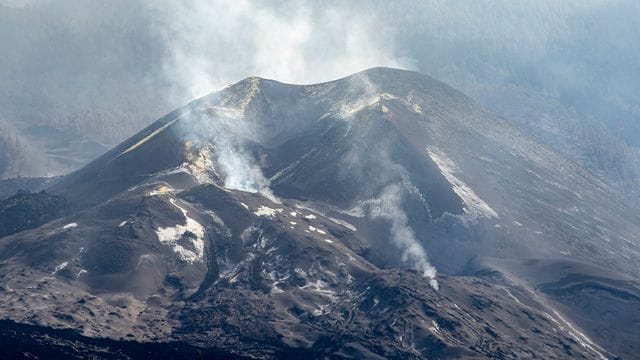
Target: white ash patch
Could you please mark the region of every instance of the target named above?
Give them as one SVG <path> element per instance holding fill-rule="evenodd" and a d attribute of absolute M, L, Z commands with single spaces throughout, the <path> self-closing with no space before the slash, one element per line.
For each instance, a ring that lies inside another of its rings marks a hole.
<path fill-rule="evenodd" d="M 258 208 L 259 209 L 253 213 L 258 216 L 263 216 L 272 217 L 276 215 L 276 213 L 279 213 L 283 211 L 283 209 L 275 209 L 262 205 Z"/>
<path fill-rule="evenodd" d="M 314 282 L 310 282 L 299 288 L 301 289 L 315 292 L 324 296 L 328 297 L 332 301 L 336 300 L 336 295 L 335 291 L 333 291 L 331 286 L 327 283 L 319 279 Z"/>
<path fill-rule="evenodd" d="M 127 149 L 119 155 L 115 158 L 117 158 L 126 154 L 136 149 L 169 127 L 179 119 L 179 116 L 174 119 L 168 123 L 157 129 L 136 143 Z"/>
<path fill-rule="evenodd" d="M 307 277 L 308 276 L 306 272 L 307 271 L 305 271 L 301 268 L 297 267 L 299 268 L 295 268 L 294 271 L 297 274 L 303 277 Z"/>
<path fill-rule="evenodd" d="M 179 206 L 173 198 L 169 201 L 181 211 L 186 219 L 186 224 L 182 225 L 178 223 L 175 227 L 157 228 L 156 233 L 160 242 L 166 245 L 172 246 L 173 250 L 179 257 L 182 260 L 189 263 L 202 262 L 204 258 L 204 242 L 205 231 L 203 226 L 198 222 L 188 216 L 187 210 Z M 188 250 L 178 243 L 179 240 L 189 233 L 194 235 L 190 239 L 195 250 Z"/>
<path fill-rule="evenodd" d="M 381 100 L 391 100 L 398 99 L 398 97 L 392 94 L 386 93 L 377 93 L 379 94 L 374 94 L 364 97 L 362 97 L 352 102 L 342 102 L 331 112 L 335 113 L 338 118 L 343 119 L 347 119 L 351 118 L 358 113 L 363 110 L 369 108 L 375 107 L 379 104 Z"/>
<path fill-rule="evenodd" d="M 327 217 L 327 219 L 350 230 L 354 232 L 357 232 L 357 227 L 352 224 L 346 221 L 338 219 L 331 217 Z"/>
<path fill-rule="evenodd" d="M 429 329 L 433 334 L 437 336 L 441 336 L 441 331 L 439 326 L 435 320 L 432 320 L 432 327 L 429 328 Z"/>
<path fill-rule="evenodd" d="M 457 178 L 455 174 L 459 173 L 459 170 L 453 161 L 447 157 L 444 153 L 434 148 L 427 148 L 428 155 L 436 164 L 439 168 L 441 173 L 447 180 L 451 184 L 454 191 L 463 201 L 465 205 L 464 209 L 465 213 L 475 217 L 479 216 L 483 216 L 491 218 L 499 218 L 498 214 L 469 187 L 464 182 Z"/>
<path fill-rule="evenodd" d="M 308 227 L 309 231 L 314 232 L 316 232 L 323 235 L 326 235 L 326 232 L 317 228 L 313 226 L 309 225 Z"/>
<path fill-rule="evenodd" d="M 187 167 L 188 171 L 197 182 L 201 184 L 210 184 L 214 183 L 215 170 L 213 158 L 213 150 L 211 145 L 207 145 L 197 150 L 195 155 L 190 155 Z"/>
<path fill-rule="evenodd" d="M 72 223 L 67 224 L 62 227 L 63 230 L 66 230 L 78 227 L 78 223 L 74 222 Z"/>
<path fill-rule="evenodd" d="M 88 271 L 84 269 L 81 270 L 77 273 L 75 279 L 76 277 L 76 280 L 80 278 L 81 275 L 88 273 Z"/>
<path fill-rule="evenodd" d="M 296 208 L 302 209 L 313 212 L 314 214 L 310 213 L 302 217 L 308 220 L 314 220 L 318 218 L 315 214 L 322 216 L 327 219 L 352 231 L 356 233 L 357 229 L 356 226 L 346 221 L 328 216 L 324 213 L 302 205 L 296 204 Z M 337 210 L 339 212 L 344 213 L 348 215 L 352 215 L 348 212 Z M 296 212 L 292 212 L 291 215 L 294 216 L 299 214 Z M 363 217 L 364 215 L 358 216 Z"/>
<path fill-rule="evenodd" d="M 50 274 L 55 275 L 60 271 L 67 267 L 69 263 L 70 262 L 66 261 L 56 266 L 54 270 L 54 271 Z"/>
<path fill-rule="evenodd" d="M 510 290 L 508 288 L 504 287 L 502 287 L 502 288 L 512 300 L 514 300 L 516 303 L 521 304 L 520 300 L 512 294 Z"/>
<path fill-rule="evenodd" d="M 544 315 L 558 326 L 560 330 L 565 332 L 571 336 L 575 340 L 584 348 L 590 351 L 597 356 L 602 360 L 606 360 L 608 358 L 602 354 L 603 348 L 595 343 L 588 337 L 583 333 L 574 328 L 574 326 L 560 315 L 557 311 L 553 310 L 554 314 L 557 317 L 554 317 L 549 314 L 545 312 Z"/>
<path fill-rule="evenodd" d="M 213 157 L 213 149 L 211 145 L 206 145 L 193 152 L 187 152 L 187 160 L 175 168 L 162 171 L 157 173 L 155 177 L 160 177 L 169 175 L 182 173 L 190 175 L 198 184 L 214 184 L 216 175 Z M 188 141 L 185 145 L 186 150 L 189 150 L 194 146 Z"/>
<path fill-rule="evenodd" d="M 405 104 L 414 112 L 421 115 L 424 113 L 422 108 L 418 102 L 419 96 L 416 96 L 415 92 L 413 91 L 412 91 L 401 101 Z"/>
<path fill-rule="evenodd" d="M 165 185 L 163 185 L 153 190 L 148 193 L 149 196 L 157 196 L 171 193 L 173 190 L 173 188 L 169 186 Z"/>

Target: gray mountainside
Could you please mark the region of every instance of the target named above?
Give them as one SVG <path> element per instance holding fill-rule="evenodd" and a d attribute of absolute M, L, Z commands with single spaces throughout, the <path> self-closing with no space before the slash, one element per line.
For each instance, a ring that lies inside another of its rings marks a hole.
<path fill-rule="evenodd" d="M 583 1 L 568 1 L 562 2 L 543 0 L 524 4 L 505 0 L 476 2 L 472 11 L 463 5 L 445 0 L 434 0 L 426 2 L 399 1 L 381 4 L 377 10 L 380 17 L 386 19 L 400 19 L 394 24 L 400 48 L 411 58 L 415 59 L 417 68 L 459 89 L 477 101 L 518 124 L 538 140 L 600 175 L 627 195 L 638 199 L 640 184 L 640 108 L 636 94 L 640 91 L 640 49 L 637 45 L 640 33 L 637 21 L 640 10 L 640 3 L 632 0 L 620 0 L 613 2 Z M 409 3 L 414 10 L 413 15 L 405 10 Z M 355 8 L 367 2 L 350 2 Z M 425 17 L 434 20 L 425 23 Z"/>
<path fill-rule="evenodd" d="M 85 337 L 73 347 L 97 351 L 94 339 L 130 340 L 141 343 L 179 343 L 202 349 L 215 349 L 235 356 L 333 358 L 632 358 L 640 348 L 639 211 L 608 185 L 478 105 L 451 87 L 419 73 L 376 67 L 337 81 L 312 85 L 292 85 L 251 77 L 174 111 L 78 171 L 64 177 L 45 190 L 67 200 L 67 217 L 0 239 L 0 306 L 5 319 L 49 329 L 75 329 Z M 34 343 L 54 343 L 71 352 L 66 335 L 33 339 Z"/>

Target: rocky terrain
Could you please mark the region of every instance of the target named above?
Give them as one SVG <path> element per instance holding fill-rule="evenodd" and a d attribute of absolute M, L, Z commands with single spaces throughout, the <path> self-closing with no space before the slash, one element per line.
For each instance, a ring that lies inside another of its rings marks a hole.
<path fill-rule="evenodd" d="M 446 85 L 419 73 L 377 67 L 334 82 L 301 86 L 252 77 L 179 108 L 85 167 L 46 186 L 46 192 L 67 201 L 65 216 L 0 239 L 0 306 L 3 314 L 2 339 L 12 339 L 22 332 L 32 334 L 14 347 L 19 351 L 32 342 L 28 356 L 47 358 L 38 350 L 48 346 L 61 357 L 86 353 L 99 358 L 138 358 L 144 350 L 153 356 L 162 351 L 259 358 L 541 358 L 632 358 L 638 346 L 638 320 L 632 314 L 640 313 L 639 251 L 640 211 L 608 185 Z"/>

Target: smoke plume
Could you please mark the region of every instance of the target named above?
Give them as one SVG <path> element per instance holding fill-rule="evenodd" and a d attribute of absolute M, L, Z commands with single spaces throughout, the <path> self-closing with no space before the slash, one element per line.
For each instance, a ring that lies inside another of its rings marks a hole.
<path fill-rule="evenodd" d="M 391 31 L 380 32 L 377 27 L 378 21 L 374 16 L 361 12 L 357 13 L 344 7 L 324 6 L 312 6 L 306 2 L 296 2 L 295 6 L 287 4 L 245 0 L 195 0 L 191 1 L 148 1 L 157 21 L 153 29 L 161 38 L 165 46 L 165 56 L 163 60 L 163 74 L 175 97 L 180 99 L 198 97 L 248 76 L 258 76 L 293 83 L 313 83 L 335 79 L 374 66 L 405 67 L 402 61 L 397 59 L 394 53 Z"/>
<path fill-rule="evenodd" d="M 380 218 L 388 220 L 391 225 L 391 236 L 390 240 L 401 250 L 401 260 L 411 267 L 421 272 L 426 277 L 430 278 L 430 284 L 434 289 L 438 290 L 439 286 L 437 280 L 435 279 L 437 271 L 429 262 L 427 254 L 425 250 L 416 238 L 413 229 L 410 227 L 407 215 L 402 207 L 403 196 L 406 192 L 399 184 L 387 185 L 379 197 L 364 202 L 364 207 L 368 209 L 368 213 L 371 218 Z"/>

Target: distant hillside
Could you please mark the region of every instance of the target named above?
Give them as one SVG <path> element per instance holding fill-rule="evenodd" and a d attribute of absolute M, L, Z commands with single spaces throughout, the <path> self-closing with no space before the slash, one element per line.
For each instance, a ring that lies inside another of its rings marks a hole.
<path fill-rule="evenodd" d="M 18 176 L 39 176 L 63 174 L 80 167 L 96 157 L 108 148 L 141 129 L 169 108 L 161 94 L 151 80 L 159 65 L 160 48 L 144 30 L 146 24 L 135 16 L 141 7 L 124 1 L 104 2 L 71 0 L 61 5 L 57 2 L 42 2 L 23 8 L 9 8 L 0 6 L 0 44 L 12 51 L 0 51 L 0 150 L 0 179 Z M 87 16 L 90 8 L 101 16 Z"/>

